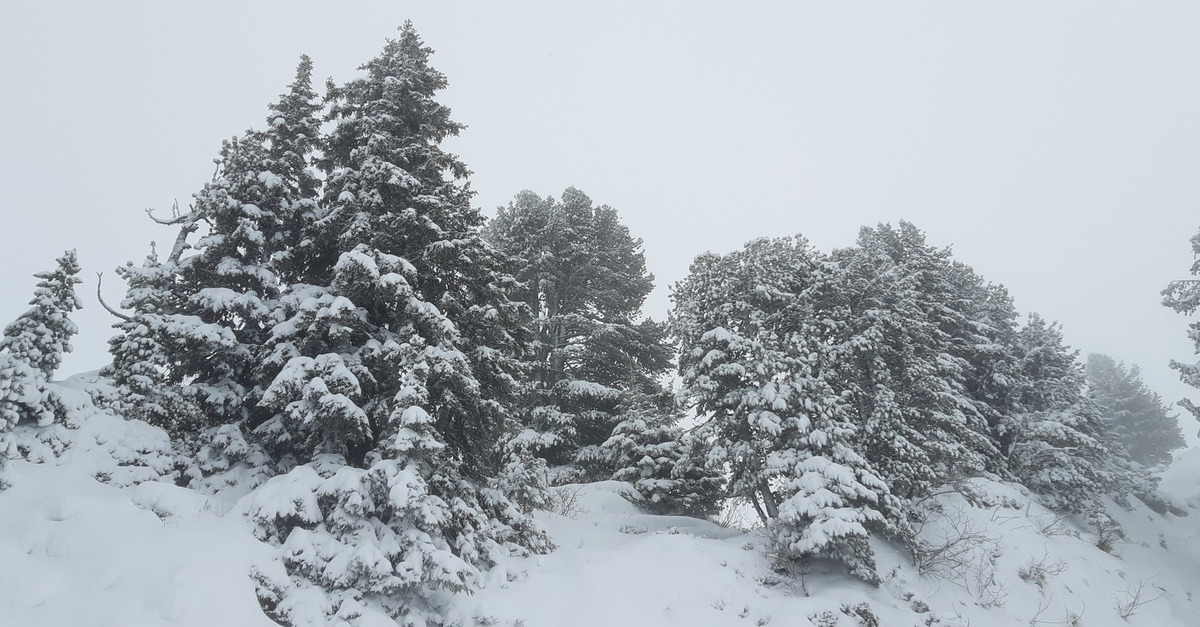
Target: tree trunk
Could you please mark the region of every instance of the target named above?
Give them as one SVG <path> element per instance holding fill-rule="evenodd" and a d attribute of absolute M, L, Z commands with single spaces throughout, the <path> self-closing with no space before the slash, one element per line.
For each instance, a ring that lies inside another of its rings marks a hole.
<path fill-rule="evenodd" d="M 758 484 L 758 492 L 762 495 L 763 503 L 765 507 L 767 516 L 773 519 L 778 518 L 779 514 L 777 503 L 766 481 L 764 480 Z"/>

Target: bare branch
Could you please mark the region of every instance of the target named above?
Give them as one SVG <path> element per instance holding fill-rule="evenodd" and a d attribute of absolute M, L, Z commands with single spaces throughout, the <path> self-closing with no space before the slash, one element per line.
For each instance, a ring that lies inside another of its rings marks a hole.
<path fill-rule="evenodd" d="M 1132 616 L 1143 606 L 1159 599 L 1167 593 L 1160 588 L 1156 588 L 1161 592 L 1150 599 L 1146 588 L 1149 584 L 1149 578 L 1130 585 L 1122 595 L 1115 595 L 1117 613 L 1123 618 L 1127 619 Z"/>
<path fill-rule="evenodd" d="M 98 277 L 96 294 L 98 300 L 102 307 L 112 315 L 128 322 L 133 322 L 132 318 L 108 306 L 102 297 L 101 293 L 102 277 L 103 273 L 98 271 L 97 275 Z"/>
<path fill-rule="evenodd" d="M 159 218 L 154 215 L 154 209 L 148 208 L 144 210 L 150 218 L 155 222 L 162 225 L 175 225 L 183 223 L 187 218 L 189 216 L 183 215 L 177 215 L 169 219 L 165 219 Z"/>
<path fill-rule="evenodd" d="M 182 224 L 188 221 L 192 217 L 192 212 L 184 213 L 180 212 L 178 201 L 173 202 L 171 213 L 172 217 L 168 219 L 159 218 L 154 215 L 154 210 L 150 208 L 144 209 L 148 216 L 155 222 L 162 225 L 173 225 Z"/>

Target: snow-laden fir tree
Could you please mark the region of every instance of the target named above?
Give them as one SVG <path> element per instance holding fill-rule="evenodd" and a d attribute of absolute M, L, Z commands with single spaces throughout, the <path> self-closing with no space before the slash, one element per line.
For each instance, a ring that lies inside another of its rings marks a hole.
<path fill-rule="evenodd" d="M 1131 459 L 1145 466 L 1153 466 L 1169 463 L 1172 458 L 1171 452 L 1186 445 L 1176 417 L 1168 412 L 1159 395 L 1151 391 L 1142 380 L 1138 366 L 1126 367 L 1105 354 L 1088 354 L 1086 370 L 1088 396 L 1100 408 L 1103 422 L 1124 448 Z"/>
<path fill-rule="evenodd" d="M 80 269 L 75 251 L 70 249 L 57 259 L 55 270 L 36 273 L 38 280 L 29 309 L 6 327 L 0 342 L 0 474 L 7 459 L 17 457 L 14 442 L 7 436 L 22 420 L 46 426 L 63 414 L 62 404 L 48 384 L 61 362 L 64 354 L 72 350 L 70 338 L 77 333 L 77 326 L 68 316 L 82 306 L 74 287 L 82 281 L 78 276 Z M 0 489 L 5 484 L 0 476 Z"/>
<path fill-rule="evenodd" d="M 78 276 L 80 269 L 75 250 L 69 250 L 56 260 L 55 270 L 36 273 L 38 280 L 30 309 L 5 327 L 0 343 L 0 350 L 40 371 L 45 378 L 49 379 L 60 365 L 64 354 L 72 350 L 70 340 L 79 330 L 69 316 L 73 312 L 81 308 L 82 304 L 75 292 L 75 286 L 83 281 Z"/>
<path fill-rule="evenodd" d="M 283 367 L 262 393 L 262 417 L 247 424 L 278 460 L 298 466 L 287 475 L 271 480 L 246 511 L 260 523 L 265 537 L 280 543 L 287 575 L 260 573 L 261 594 L 275 618 L 293 623 L 311 619 L 307 590 L 315 586 L 326 591 L 320 621 L 355 620 L 367 606 L 381 608 L 403 625 L 439 624 L 444 595 L 476 587 L 483 571 L 504 555 L 548 549 L 548 540 L 533 521 L 512 504 L 496 477 L 510 461 L 500 448 L 514 428 L 512 409 L 522 341 L 522 305 L 508 297 L 516 282 L 503 271 L 501 256 L 481 238 L 482 215 L 472 207 L 467 167 L 440 145 L 462 128 L 433 96 L 447 85 L 445 76 L 428 65 L 430 51 L 408 22 L 380 55 L 363 66 L 364 75 L 329 91 L 331 124 L 322 163 L 326 178 L 318 212 L 306 235 L 303 268 L 279 298 L 281 316 L 269 332 L 272 355 Z"/>
<path fill-rule="evenodd" d="M 302 245 L 304 224 L 315 216 L 318 181 L 308 162 L 319 145 L 318 106 L 311 88 L 311 61 L 303 57 L 288 91 L 270 108 L 265 131 L 252 131 L 223 143 L 213 179 L 197 194 L 188 212 L 160 221 L 180 227 L 175 244 L 163 262 L 154 253 L 140 268 L 129 264 L 117 271 L 130 287 L 122 306 L 132 312 L 114 326 L 122 332 L 109 342 L 114 361 L 107 371 L 119 388 L 117 407 L 126 416 L 143 418 L 182 439 L 193 440 L 207 427 L 241 423 L 253 414 L 265 388 L 283 366 L 269 345 L 272 329 L 280 317 L 278 301 L 285 287 L 278 274 L 299 272 L 306 249 Z"/>
<path fill-rule="evenodd" d="M 644 300 L 653 288 L 653 276 L 647 271 L 640 239 L 633 238 L 613 207 L 597 206 L 582 192 L 572 187 L 564 191 L 560 200 L 523 191 L 488 224 L 484 232 L 489 241 L 515 261 L 517 279 L 523 284 L 518 294 L 533 316 L 534 338 L 526 357 L 530 372 L 524 394 L 523 421 L 530 429 L 521 440 L 549 464 L 558 482 L 606 479 L 613 471 L 600 447 L 611 435 L 632 395 L 660 393 L 657 379 L 670 365 L 670 351 L 665 340 L 665 326 L 650 320 L 638 320 Z"/>
<path fill-rule="evenodd" d="M 181 389 L 170 380 L 170 353 L 166 335 L 162 332 L 165 316 L 179 309 L 172 289 L 176 275 L 173 263 L 161 260 L 154 246 L 140 266 L 129 262 L 115 270 L 127 285 L 126 296 L 119 305 L 130 312 L 112 326 L 119 332 L 109 340 L 109 352 L 113 360 L 100 371 L 112 380 L 116 393 L 114 398 L 97 399 L 100 403 L 126 418 L 143 420 L 179 435 L 196 432 L 202 427 L 203 418 L 198 408 L 182 395 Z"/>
<path fill-rule="evenodd" d="M 45 411 L 42 402 L 42 380 L 37 371 L 22 360 L 13 357 L 6 353 L 0 353 L 0 490 L 8 486 L 4 476 L 5 467 L 9 459 L 16 459 L 19 455 L 15 442 L 10 436 L 11 431 L 25 418 L 31 417 L 42 423 L 53 419 L 53 413 Z"/>
<path fill-rule="evenodd" d="M 962 362 L 963 387 L 974 408 L 982 414 L 995 439 L 995 429 L 1009 410 L 1010 388 L 1015 381 L 1016 359 L 1011 350 L 1019 327 L 1018 314 L 1008 290 L 1001 285 L 987 282 L 969 266 L 959 261 L 953 261 L 942 269 L 944 307 L 939 326 L 947 337 L 951 338 L 950 352 Z"/>
<path fill-rule="evenodd" d="M 1064 343 L 1060 328 L 1033 314 L 1019 331 L 1014 349 L 1018 367 L 1013 402 L 1015 410 L 1004 418 L 1000 428 L 1005 444 L 1009 469 L 1019 481 L 1042 496 L 1049 507 L 1066 512 L 1082 512 L 1095 509 L 1099 496 L 1108 495 L 1121 500 L 1130 492 L 1145 493 L 1153 490 L 1154 482 L 1144 471 L 1134 465 L 1103 421 L 1101 410 L 1086 394 L 1084 369 L 1076 360 L 1077 353 Z"/>
<path fill-rule="evenodd" d="M 1200 279 L 1173 280 L 1163 291 L 1163 305 L 1179 313 L 1186 315 L 1193 315 L 1200 306 Z M 1200 388 L 1200 362 L 1188 363 L 1172 360 L 1169 367 L 1178 371 L 1181 381 L 1194 388 Z M 1200 277 L 1200 232 L 1190 239 L 1193 254 L 1195 258 L 1190 268 L 1190 274 Z M 1188 337 L 1193 343 L 1196 353 L 1200 354 L 1200 320 L 1189 324 Z M 1200 420 L 1200 406 L 1189 399 L 1182 399 L 1177 403 Z"/>
<path fill-rule="evenodd" d="M 771 528 L 776 557 L 786 562 L 828 557 L 843 562 L 853 574 L 869 581 L 878 581 L 868 540 L 869 532 L 890 532 L 899 518 L 897 505 L 881 475 L 853 448 L 857 431 L 847 399 L 830 384 L 839 347 L 829 342 L 835 322 L 826 308 L 835 290 L 827 260 L 800 238 L 757 240 L 727 255 L 704 254 L 695 259 L 688 277 L 674 287 L 672 327 L 680 342 L 679 369 L 683 385 L 681 396 L 702 421 L 697 435 L 710 443 L 709 462 L 729 473 L 729 493 L 748 499 Z"/>
<path fill-rule="evenodd" d="M 950 280 L 963 273 L 949 261 L 949 250 L 938 250 L 925 243 L 924 234 L 907 222 L 896 228 L 886 225 L 861 230 L 856 247 L 835 251 L 837 289 L 830 290 L 836 303 L 831 332 L 839 348 L 835 388 L 848 392 L 858 428 L 854 445 L 887 480 L 893 494 L 913 499 L 952 479 L 999 468 L 1000 456 L 989 432 L 984 404 L 967 391 L 972 345 L 992 344 L 959 305 L 957 288 Z"/>
<path fill-rule="evenodd" d="M 623 419 L 614 429 L 612 435 L 601 447 L 608 466 L 615 468 L 611 479 L 632 483 L 639 497 L 637 503 L 652 513 L 698 517 L 711 516 L 718 511 L 724 482 L 722 476 L 704 463 L 709 448 L 706 442 L 685 432 L 679 424 L 681 418 L 672 398 L 665 393 L 656 397 L 644 394 L 628 394 L 621 412 Z"/>

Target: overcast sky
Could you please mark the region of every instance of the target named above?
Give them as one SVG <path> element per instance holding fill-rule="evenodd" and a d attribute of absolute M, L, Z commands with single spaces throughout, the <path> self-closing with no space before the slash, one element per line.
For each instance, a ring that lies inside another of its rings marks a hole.
<path fill-rule="evenodd" d="M 472 169 L 478 205 L 490 214 L 524 188 L 555 196 L 571 184 L 617 210 L 644 247 L 658 287 L 646 306 L 650 317 L 665 318 L 670 285 L 684 277 L 693 256 L 706 250 L 727 252 L 756 237 L 801 233 L 823 250 L 852 245 L 860 226 L 908 219 L 991 281 L 1006 284 L 1020 309 L 1060 321 L 1072 346 L 1141 365 L 1148 383 L 1170 401 L 1189 393 L 1166 366 L 1170 359 L 1196 359 L 1185 333 L 1189 320 L 1159 306 L 1166 283 L 1186 276 L 1192 260 L 1188 239 L 1200 228 L 1200 4 L 1192 2 L 827 2 L 723 3 L 709 2 L 209 2 L 0 2 L 0 320 L 9 321 L 27 308 L 37 271 L 50 268 L 65 248 L 77 248 L 87 279 L 80 334 L 60 376 L 102 366 L 111 322 L 95 302 L 95 272 L 105 271 L 107 302 L 118 304 L 125 289 L 111 270 L 128 259 L 140 262 L 153 240 L 167 247 L 175 232 L 150 223 L 143 209 L 184 205 L 210 176 L 221 140 L 262 124 L 267 107 L 291 80 L 300 54 L 312 55 L 317 79 L 346 80 L 410 17 L 452 84 L 440 97 L 469 128 L 450 145 Z"/>

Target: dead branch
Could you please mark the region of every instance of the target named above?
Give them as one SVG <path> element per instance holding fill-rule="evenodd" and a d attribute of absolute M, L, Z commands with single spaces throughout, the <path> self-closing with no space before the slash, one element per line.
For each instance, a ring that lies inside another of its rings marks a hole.
<path fill-rule="evenodd" d="M 128 322 L 133 322 L 132 318 L 108 306 L 102 297 L 101 293 L 102 277 L 103 273 L 98 271 L 97 275 L 98 277 L 96 294 L 99 302 L 104 309 L 114 316 Z"/>
<path fill-rule="evenodd" d="M 173 225 L 182 224 L 190 218 L 191 213 L 184 214 L 180 212 L 177 199 L 172 206 L 172 217 L 168 219 L 159 218 L 154 215 L 154 210 L 151 208 L 144 209 L 148 216 L 155 222 L 162 225 Z"/>

